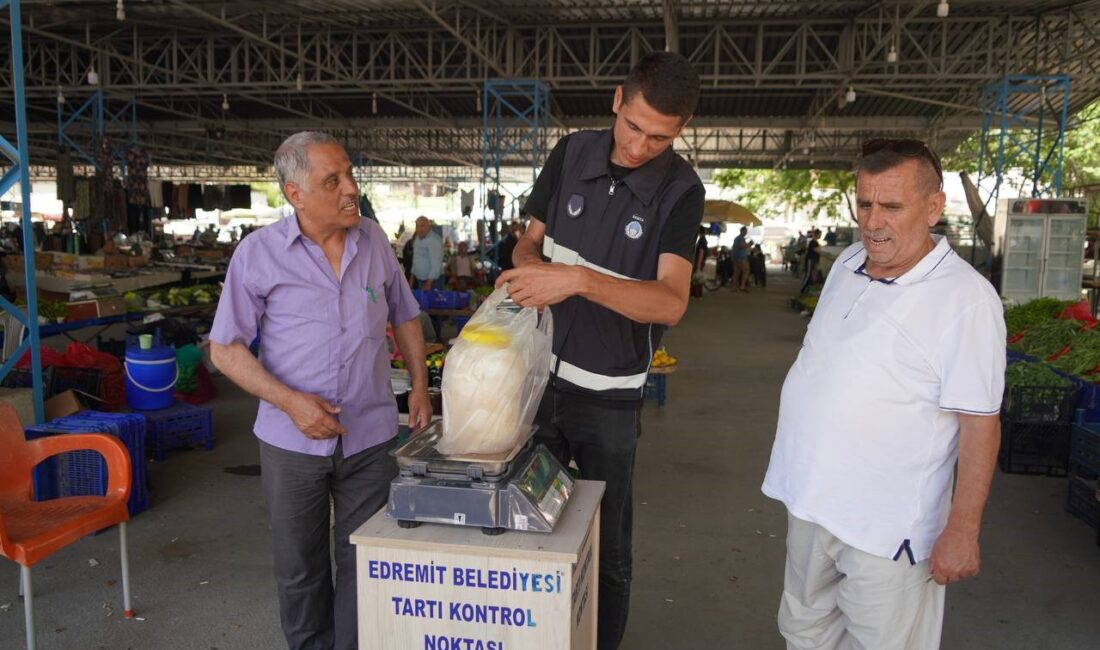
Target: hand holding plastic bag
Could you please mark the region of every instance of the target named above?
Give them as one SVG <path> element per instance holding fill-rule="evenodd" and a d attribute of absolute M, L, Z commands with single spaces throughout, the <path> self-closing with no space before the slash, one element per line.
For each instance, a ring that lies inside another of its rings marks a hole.
<path fill-rule="evenodd" d="M 552 320 L 550 309 L 540 315 L 535 308 L 497 309 L 508 296 L 505 286 L 491 294 L 463 329 L 456 344 L 448 353 L 442 379 L 443 433 L 435 448 L 444 455 L 490 454 L 508 451 L 525 437 L 535 416 L 547 382 L 551 364 Z"/>

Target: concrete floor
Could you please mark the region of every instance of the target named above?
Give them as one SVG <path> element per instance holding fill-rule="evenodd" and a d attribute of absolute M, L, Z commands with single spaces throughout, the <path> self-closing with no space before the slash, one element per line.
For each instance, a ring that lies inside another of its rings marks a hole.
<path fill-rule="evenodd" d="M 692 303 L 685 321 L 665 338 L 671 352 L 680 358 L 682 369 L 668 380 L 668 404 L 662 409 L 646 404 L 636 479 L 635 578 L 631 620 L 624 649 L 783 648 L 774 621 L 782 579 L 785 526 L 784 508 L 759 493 L 774 432 L 779 389 L 804 333 L 805 321 L 786 305 L 797 286 L 790 278 L 774 274 L 769 289 L 748 294 L 712 293 Z M 39 638 L 41 649 L 274 649 L 284 646 L 278 625 L 274 584 L 270 574 L 270 542 L 257 477 L 229 474 L 224 468 L 258 463 L 257 446 L 249 431 L 257 402 L 222 382 L 222 395 L 215 404 L 216 450 L 178 452 L 149 468 L 153 506 L 129 524 L 135 606 L 142 620 L 123 621 L 117 563 L 118 535 L 113 531 L 81 541 L 51 557 L 34 569 Z M 1100 647 L 1100 549 L 1086 526 L 1063 513 L 1064 479 L 997 474 L 985 521 L 983 575 L 948 589 L 944 649 L 1080 649 Z M 21 648 L 23 635 L 22 605 L 16 594 L 18 569 L 5 561 L 0 566 L 0 648 Z"/>

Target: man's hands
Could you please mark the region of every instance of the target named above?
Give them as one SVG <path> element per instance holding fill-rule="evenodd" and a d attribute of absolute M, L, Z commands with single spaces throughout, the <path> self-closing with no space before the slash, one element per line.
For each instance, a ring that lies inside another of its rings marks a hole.
<path fill-rule="evenodd" d="M 560 303 L 569 297 L 581 293 L 584 268 L 557 263 L 537 262 L 503 272 L 496 282 L 497 289 L 507 282 L 510 297 L 523 308 L 533 306 L 539 308 Z"/>
<path fill-rule="evenodd" d="M 334 416 L 340 414 L 340 408 L 331 404 L 318 396 L 298 391 L 287 403 L 284 410 L 299 430 L 309 438 L 317 440 L 330 439 L 347 432 Z"/>
<path fill-rule="evenodd" d="M 426 389 L 421 388 L 411 390 L 408 399 L 408 422 L 412 435 L 418 433 L 428 426 L 431 421 L 433 411 L 429 397 Z"/>
<path fill-rule="evenodd" d="M 944 585 L 962 580 L 977 575 L 980 567 L 980 555 L 977 531 L 970 533 L 955 529 L 948 526 L 941 534 L 934 546 L 930 561 L 930 572 L 937 584 Z"/>

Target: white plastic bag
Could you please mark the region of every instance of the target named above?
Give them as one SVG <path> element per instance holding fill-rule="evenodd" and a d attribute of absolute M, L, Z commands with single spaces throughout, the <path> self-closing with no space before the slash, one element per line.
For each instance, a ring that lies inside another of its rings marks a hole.
<path fill-rule="evenodd" d="M 550 370 L 553 333 L 551 312 L 547 308 L 541 316 L 535 308 L 522 308 L 517 311 L 497 308 L 508 296 L 505 288 L 499 288 L 491 294 L 461 331 L 457 342 L 447 355 L 442 378 L 443 432 L 435 448 L 444 455 L 493 454 L 510 450 L 525 437 L 535 416 L 547 382 Z"/>

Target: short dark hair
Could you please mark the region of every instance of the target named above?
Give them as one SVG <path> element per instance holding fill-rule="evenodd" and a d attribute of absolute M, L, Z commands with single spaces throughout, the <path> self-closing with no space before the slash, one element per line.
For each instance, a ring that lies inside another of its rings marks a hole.
<path fill-rule="evenodd" d="M 857 179 L 860 171 L 876 174 L 898 167 L 908 160 L 916 160 L 924 178 L 920 180 L 922 188 L 929 194 L 941 191 L 943 186 L 942 166 L 936 153 L 924 143 L 918 140 L 898 139 L 876 139 L 865 142 L 862 147 L 863 153 L 856 166 Z"/>
<path fill-rule="evenodd" d="M 692 117 L 697 107 L 700 91 L 700 79 L 690 62 L 679 53 L 659 51 L 644 55 L 630 71 L 622 86 L 622 102 L 627 102 L 639 91 L 650 106 L 663 115 L 678 116 L 685 122 Z"/>

